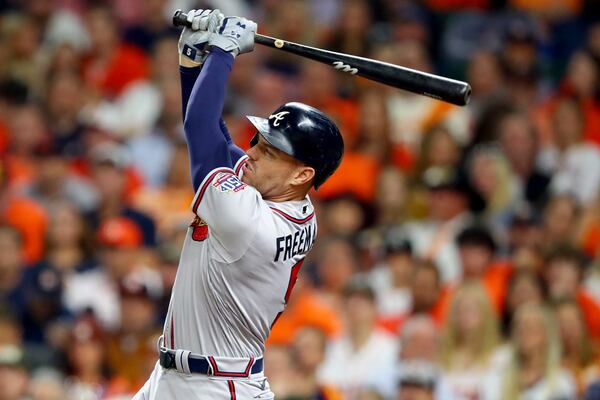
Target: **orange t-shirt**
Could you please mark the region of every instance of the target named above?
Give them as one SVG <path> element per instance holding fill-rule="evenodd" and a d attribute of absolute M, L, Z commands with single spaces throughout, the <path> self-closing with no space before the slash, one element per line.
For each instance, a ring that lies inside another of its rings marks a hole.
<path fill-rule="evenodd" d="M 584 316 L 585 321 L 587 326 L 589 335 L 596 340 L 600 338 L 600 306 L 584 289 L 580 289 L 576 295 L 576 300 L 580 307 Z"/>
<path fill-rule="evenodd" d="M 336 171 L 318 191 L 317 195 L 322 198 L 331 198 L 340 195 L 351 193 L 355 195 L 362 201 L 370 202 L 373 198 L 376 187 L 377 178 L 380 168 L 379 163 L 372 158 L 355 152 L 349 151 L 345 153 L 339 168 Z"/>
<path fill-rule="evenodd" d="M 42 258 L 44 249 L 45 235 L 47 223 L 47 215 L 44 209 L 36 203 L 28 199 L 19 197 L 10 198 L 5 208 L 0 211 L 0 220 L 14 227 L 21 233 L 24 243 L 24 258 L 27 263 L 33 263 L 38 261 Z"/>
<path fill-rule="evenodd" d="M 126 44 L 121 44 L 114 52 L 106 66 L 97 68 L 94 64 L 94 58 L 90 57 L 84 61 L 83 70 L 84 79 L 86 83 L 99 90 L 105 95 L 114 96 L 121 94 L 125 87 L 134 81 L 147 78 L 149 75 L 149 60 L 142 50 L 134 46 Z"/>
<path fill-rule="evenodd" d="M 289 304 L 273 326 L 267 341 L 267 345 L 274 344 L 287 345 L 291 344 L 298 330 L 308 326 L 315 327 L 323 331 L 327 337 L 334 337 L 340 333 L 342 328 L 341 319 L 334 309 L 319 300 L 312 290 L 297 288 L 301 290 L 298 293 L 294 293 L 295 297 Z"/>
<path fill-rule="evenodd" d="M 504 308 L 504 304 L 508 289 L 508 282 L 512 272 L 512 268 L 507 264 L 500 262 L 494 262 L 486 270 L 480 282 L 483 286 L 487 294 L 493 308 L 499 317 L 502 313 Z M 445 321 L 448 315 L 453 296 L 458 286 L 449 286 L 440 296 L 438 313 L 437 317 L 442 319 L 439 322 Z"/>

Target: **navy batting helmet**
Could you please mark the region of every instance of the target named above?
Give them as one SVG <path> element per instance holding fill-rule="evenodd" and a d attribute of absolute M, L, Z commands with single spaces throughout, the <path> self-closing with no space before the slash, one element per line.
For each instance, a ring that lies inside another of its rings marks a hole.
<path fill-rule="evenodd" d="M 322 112 L 310 106 L 297 102 L 291 102 L 283 105 L 276 110 L 267 118 L 263 118 L 251 116 L 247 117 L 257 129 L 259 134 L 271 145 L 289 155 L 315 169 L 314 187 L 318 188 L 338 167 L 342 158 L 344 147 L 342 136 L 333 121 Z M 253 147 L 258 141 L 256 134 L 251 143 Z"/>

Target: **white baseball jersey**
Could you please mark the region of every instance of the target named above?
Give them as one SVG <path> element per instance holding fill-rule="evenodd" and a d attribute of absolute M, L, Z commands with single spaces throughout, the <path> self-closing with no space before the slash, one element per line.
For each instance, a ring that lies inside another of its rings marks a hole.
<path fill-rule="evenodd" d="M 164 327 L 164 344 L 167 348 L 187 350 L 197 354 L 227 357 L 262 357 L 265 342 L 272 326 L 285 307 L 303 260 L 315 241 L 317 228 L 313 207 L 308 197 L 299 201 L 277 202 L 264 201 L 257 190 L 241 181 L 241 169 L 247 157 L 242 157 L 233 168 L 216 168 L 207 175 L 198 189 L 192 204 L 192 209 L 196 216 L 187 233 Z"/>

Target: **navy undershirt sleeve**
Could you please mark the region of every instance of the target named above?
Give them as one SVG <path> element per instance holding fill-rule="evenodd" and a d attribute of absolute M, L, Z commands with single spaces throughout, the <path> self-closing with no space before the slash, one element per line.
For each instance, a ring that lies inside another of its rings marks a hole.
<path fill-rule="evenodd" d="M 202 66 L 194 67 L 186 67 L 180 66 L 180 75 L 182 104 L 182 110 L 183 120 L 185 121 L 186 113 L 190 96 L 195 83 L 201 71 Z M 227 127 L 221 116 L 219 119 L 219 125 L 222 133 L 228 145 L 231 160 L 233 165 L 243 156 L 245 155 L 245 152 L 234 143 L 231 137 Z M 194 166 L 192 164 L 192 170 L 194 170 Z M 190 153 L 192 150 L 190 147 Z"/>
<path fill-rule="evenodd" d="M 181 68 L 182 94 L 182 102 L 185 106 L 184 121 L 184 131 L 188 146 L 193 186 L 196 191 L 205 176 L 212 170 L 218 167 L 233 167 L 232 158 L 229 151 L 229 144 L 221 129 L 221 115 L 223 107 L 226 85 L 233 61 L 232 55 L 215 47 L 208 57 L 186 98 L 189 89 L 184 84 L 192 80 L 192 73 L 188 73 L 189 68 Z"/>

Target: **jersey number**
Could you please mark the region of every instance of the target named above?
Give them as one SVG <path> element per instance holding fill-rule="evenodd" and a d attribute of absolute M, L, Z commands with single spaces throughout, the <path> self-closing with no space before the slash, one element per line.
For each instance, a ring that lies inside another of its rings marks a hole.
<path fill-rule="evenodd" d="M 287 305 L 293 289 L 297 281 L 299 271 L 300 271 L 302 264 L 304 260 L 301 260 L 295 264 L 292 268 L 290 273 L 290 277 L 287 289 L 285 294 L 284 301 L 286 305 Z M 277 315 L 275 319 L 271 325 L 271 327 L 274 325 L 281 315 L 283 311 L 280 311 Z"/>

